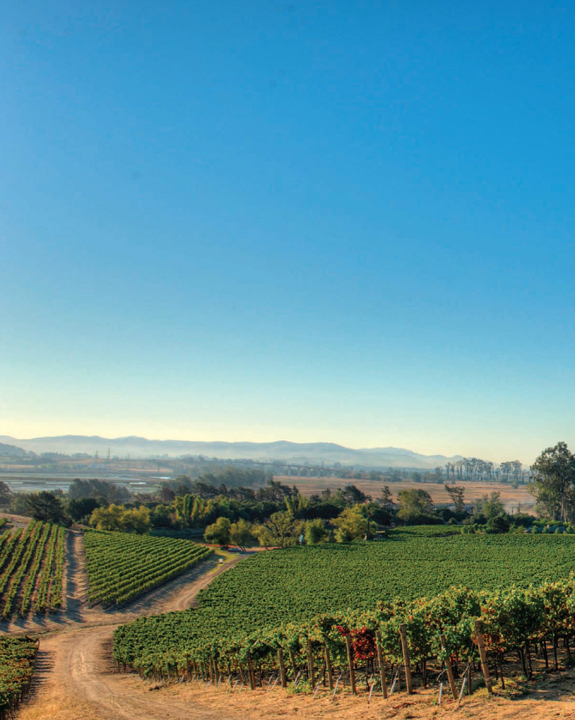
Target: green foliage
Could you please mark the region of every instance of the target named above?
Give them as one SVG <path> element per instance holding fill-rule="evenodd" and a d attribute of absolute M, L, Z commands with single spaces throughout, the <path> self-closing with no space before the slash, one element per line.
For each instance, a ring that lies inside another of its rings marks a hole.
<path fill-rule="evenodd" d="M 247 545 L 251 544 L 255 539 L 252 531 L 253 529 L 252 524 L 240 518 L 237 522 L 232 524 L 230 528 L 230 542 L 233 544 L 243 548 Z"/>
<path fill-rule="evenodd" d="M 141 534 L 146 534 L 149 530 L 151 526 L 150 515 L 150 510 L 144 506 L 129 509 L 122 505 L 116 505 L 112 504 L 108 506 L 98 507 L 92 512 L 90 519 L 90 525 L 98 530 L 113 531 Z"/>
<path fill-rule="evenodd" d="M 0 481 L 0 506 L 9 505 L 11 501 L 12 497 L 12 493 L 7 483 L 3 481 Z"/>
<path fill-rule="evenodd" d="M 504 506 L 500 499 L 500 492 L 496 492 L 492 491 L 489 495 L 485 494 L 474 502 L 475 512 L 484 516 L 485 520 L 488 522 L 497 517 L 505 514 Z"/>
<path fill-rule="evenodd" d="M 537 507 L 540 512 L 551 519 L 558 519 L 566 521 L 575 519 L 575 457 L 565 442 L 559 442 L 556 446 L 548 448 L 541 453 L 535 461 L 532 468 L 537 475 L 530 488 L 537 500 Z"/>
<path fill-rule="evenodd" d="M 445 489 L 447 492 L 455 508 L 455 512 L 461 514 L 465 512 L 465 502 L 464 498 L 465 488 L 464 486 L 460 486 L 452 485 L 453 486 L 444 485 Z"/>
<path fill-rule="evenodd" d="M 427 491 L 420 489 L 410 489 L 406 490 L 401 490 L 398 494 L 399 507 L 397 515 L 404 522 L 410 524 L 417 524 L 424 517 L 431 515 L 434 509 L 434 505 L 431 496 Z"/>
<path fill-rule="evenodd" d="M 29 494 L 21 493 L 13 493 L 10 502 L 10 512 L 17 515 L 26 516 L 31 516 L 30 509 L 27 500 Z"/>
<path fill-rule="evenodd" d="M 32 493 L 26 497 L 26 501 L 29 508 L 29 514 L 37 520 L 67 526 L 71 524 L 69 517 L 66 514 L 63 499 L 54 493 L 46 491 L 40 492 Z"/>
<path fill-rule="evenodd" d="M 365 505 L 356 505 L 350 508 L 346 508 L 333 522 L 336 528 L 335 538 L 338 542 L 342 543 L 365 538 L 368 531 L 368 522 Z M 372 536 L 377 530 L 377 524 L 370 522 L 369 529 Z"/>
<path fill-rule="evenodd" d="M 111 482 L 95 479 L 74 479 L 68 490 L 68 499 L 77 500 L 87 498 L 98 498 L 108 503 L 119 503 L 128 502 L 131 498 L 130 491 L 123 487 Z"/>
<path fill-rule="evenodd" d="M 325 542 L 329 539 L 329 532 L 327 529 L 324 521 L 318 518 L 305 523 L 305 530 L 304 532 L 306 544 L 313 545 Z"/>
<path fill-rule="evenodd" d="M 433 640 L 424 631 L 429 605 L 413 613 L 421 596 L 433 598 L 453 585 L 466 586 L 467 590 L 446 594 L 433 611 L 449 625 L 450 638 L 468 653 L 472 651 L 469 629 L 461 619 L 463 613 L 473 614 L 478 603 L 478 594 L 487 590 L 494 593 L 512 584 L 516 585 L 515 593 L 520 599 L 530 584 L 568 577 L 575 563 L 575 537 L 552 535 L 461 535 L 458 528 L 443 526 L 405 529 L 392 532 L 385 542 L 333 544 L 297 547 L 257 554 L 216 579 L 199 597 L 199 607 L 188 611 L 140 620 L 120 628 L 116 636 L 115 652 L 122 661 L 139 663 L 144 670 L 157 665 L 159 652 L 167 663 L 170 657 L 181 658 L 219 638 L 229 638 L 229 643 L 245 649 L 247 635 L 253 648 L 257 647 L 256 638 L 275 638 L 287 648 L 292 641 L 299 648 L 299 637 L 312 626 L 319 634 L 317 615 L 337 617 L 338 622 L 382 623 L 386 616 L 383 607 L 373 615 L 378 602 L 386 606 L 399 598 L 393 621 L 380 625 L 385 630 L 390 657 L 395 653 L 400 606 L 413 601 L 407 608 L 415 619 L 409 621 L 410 642 L 422 652 Z M 494 595 L 490 606 L 496 613 L 500 596 Z M 337 650 L 339 641 L 330 629 L 328 634 Z M 433 532 L 444 532 L 444 537 L 433 537 Z M 517 601 L 508 598 L 506 608 Z"/>
<path fill-rule="evenodd" d="M 38 643 L 36 639 L 24 636 L 18 637 L 0 636 L 0 714 L 14 710 L 20 701 L 32 678 L 35 660 L 38 649 Z"/>
<path fill-rule="evenodd" d="M 87 531 L 84 535 L 86 558 L 86 566 L 89 584 L 88 598 L 91 602 L 100 601 L 107 603 L 123 603 L 167 580 L 181 573 L 209 555 L 212 550 L 185 540 L 132 535 L 116 532 Z"/>
<path fill-rule="evenodd" d="M 61 604 L 62 574 L 57 572 L 56 562 L 60 546 L 62 547 L 61 559 L 62 567 L 64 559 L 63 548 L 65 532 L 63 527 L 35 521 L 31 521 L 24 531 L 18 530 L 11 534 L 7 532 L 0 536 L 0 608 L 3 619 L 7 620 L 16 614 L 25 616 L 32 610 L 37 613 L 57 610 Z"/>
<path fill-rule="evenodd" d="M 488 530 L 493 533 L 508 533 L 510 526 L 509 521 L 502 515 L 497 515 L 499 516 L 492 517 L 487 524 Z"/>
<path fill-rule="evenodd" d="M 228 546 L 230 543 L 230 534 L 231 524 L 229 519 L 225 517 L 220 517 L 216 522 L 208 526 L 204 534 L 204 539 L 207 543 L 216 544 L 222 546 Z"/>
<path fill-rule="evenodd" d="M 102 503 L 100 499 L 89 497 L 85 498 L 75 499 L 69 499 L 66 505 L 66 512 L 69 517 L 76 522 L 84 521 L 87 523 L 92 513 L 96 508 L 100 507 Z"/>
<path fill-rule="evenodd" d="M 273 513 L 267 521 L 262 526 L 257 526 L 253 529 L 253 533 L 259 540 L 260 544 L 266 547 L 285 547 L 295 544 L 301 531 L 301 523 L 294 520 L 293 516 L 289 511 Z"/>

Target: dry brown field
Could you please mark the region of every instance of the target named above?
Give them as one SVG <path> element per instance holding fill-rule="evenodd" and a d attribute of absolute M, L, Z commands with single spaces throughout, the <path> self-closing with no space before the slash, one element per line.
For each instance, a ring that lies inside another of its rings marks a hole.
<path fill-rule="evenodd" d="M 399 491 L 406 489 L 422 489 L 428 492 L 436 504 L 448 504 L 450 500 L 443 483 L 423 483 L 406 480 L 401 482 L 385 483 L 378 481 L 342 478 L 299 477 L 291 476 L 276 476 L 275 479 L 287 485 L 296 485 L 301 492 L 307 496 L 329 489 L 334 491 L 351 483 L 375 499 L 380 496 L 384 484 L 388 484 L 395 502 Z M 505 483 L 462 482 L 457 484 L 465 486 L 465 499 L 468 503 L 492 492 L 500 492 L 502 501 L 505 505 L 507 512 L 516 513 L 519 509 L 523 512 L 533 512 L 535 501 L 533 496 L 529 492 L 526 485 L 521 485 L 516 489 Z"/>

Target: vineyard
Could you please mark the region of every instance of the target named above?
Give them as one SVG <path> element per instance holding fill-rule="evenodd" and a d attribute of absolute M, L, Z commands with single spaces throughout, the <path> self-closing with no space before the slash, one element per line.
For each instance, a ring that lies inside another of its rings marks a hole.
<path fill-rule="evenodd" d="M 38 640 L 25 637 L 16 637 L 0 636 L 0 720 L 5 720 L 15 710 L 29 686 L 34 670 L 34 663 L 38 648 Z"/>
<path fill-rule="evenodd" d="M 212 551 L 204 546 L 193 543 L 187 540 L 130 535 L 123 533 L 96 531 L 86 531 L 85 538 L 86 566 L 89 585 L 88 599 L 91 603 L 121 604 L 187 570 L 209 555 Z"/>
<path fill-rule="evenodd" d="M 25 616 L 32 612 L 36 613 L 55 612 L 61 607 L 65 548 L 65 528 L 41 522 L 31 521 L 24 530 L 18 529 L 11 533 L 5 531 L 0 537 L 0 604 L 2 620 L 8 620 L 14 616 Z"/>
<path fill-rule="evenodd" d="M 142 675 L 160 677 L 213 677 L 221 672 L 251 685 L 256 668 L 260 679 L 289 677 L 312 684 L 320 676 L 330 687 L 335 672 L 351 683 L 351 665 L 381 685 L 384 679 L 375 671 L 378 652 L 391 680 L 398 679 L 403 655 L 399 630 L 403 625 L 410 662 L 417 665 L 424 683 L 429 668 L 439 668 L 449 656 L 456 669 L 466 662 L 471 670 L 478 660 L 475 619 L 482 620 L 487 650 L 499 668 L 512 649 L 521 658 L 527 675 L 535 648 L 547 658 L 547 642 L 556 654 L 559 637 L 566 641 L 575 635 L 575 584 L 569 572 L 575 567 L 575 538 L 562 536 L 534 536 L 522 535 L 433 537 L 429 531 L 419 532 L 411 530 L 381 542 L 303 547 L 258 554 L 216 580 L 199 598 L 199 607 L 185 612 L 139 619 L 116 630 L 113 655 L 119 663 L 136 668 Z"/>

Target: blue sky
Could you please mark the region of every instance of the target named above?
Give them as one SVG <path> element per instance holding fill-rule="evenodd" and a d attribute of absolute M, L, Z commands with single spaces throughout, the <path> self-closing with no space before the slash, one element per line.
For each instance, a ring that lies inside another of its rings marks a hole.
<path fill-rule="evenodd" d="M 11 4 L 4 12 L 1 40 L 0 303 L 0 433 L 19 437 L 71 433 L 191 439 L 333 441 L 356 447 L 401 445 L 417 451 L 530 461 L 543 448 L 561 439 L 575 443 L 574 229 L 575 8 L 556 3 L 384 2 L 73 2 Z"/>

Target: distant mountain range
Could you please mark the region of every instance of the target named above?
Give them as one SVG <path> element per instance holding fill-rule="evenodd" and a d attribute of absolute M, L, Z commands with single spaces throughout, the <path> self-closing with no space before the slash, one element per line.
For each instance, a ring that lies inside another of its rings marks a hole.
<path fill-rule="evenodd" d="M 426 470 L 460 460 L 463 456 L 423 455 L 406 449 L 390 447 L 359 449 L 348 448 L 334 443 L 297 443 L 285 441 L 266 443 L 240 442 L 210 442 L 167 440 L 151 440 L 134 436 L 111 439 L 94 436 L 68 435 L 52 437 L 42 437 L 24 440 L 0 435 L 0 443 L 5 443 L 37 453 L 54 452 L 66 454 L 85 453 L 93 455 L 97 452 L 104 458 L 110 449 L 111 456 L 125 457 L 128 453 L 133 458 L 144 458 L 164 456 L 179 457 L 187 455 L 214 457 L 224 459 L 250 459 L 258 461 L 282 461 L 288 463 L 317 465 L 321 463 L 370 468 L 405 468 Z"/>

